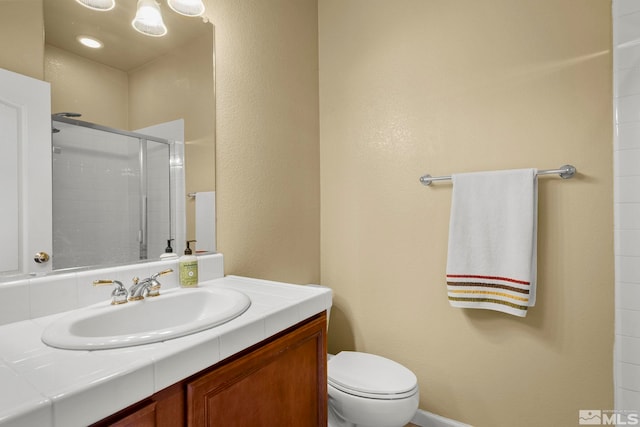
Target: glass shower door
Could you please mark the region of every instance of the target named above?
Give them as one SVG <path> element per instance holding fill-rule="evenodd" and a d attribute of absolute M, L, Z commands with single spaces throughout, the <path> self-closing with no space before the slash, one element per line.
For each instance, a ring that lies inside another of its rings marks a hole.
<path fill-rule="evenodd" d="M 60 121 L 53 121 L 53 268 L 57 270 L 72 267 L 127 263 L 159 256 L 171 235 L 170 214 L 169 144 L 146 139 L 138 135 L 121 132 L 110 132 L 102 128 L 87 127 Z"/>

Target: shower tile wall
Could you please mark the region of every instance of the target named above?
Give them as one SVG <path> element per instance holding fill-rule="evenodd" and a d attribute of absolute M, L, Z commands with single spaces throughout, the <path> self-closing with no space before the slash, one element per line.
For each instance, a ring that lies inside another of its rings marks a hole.
<path fill-rule="evenodd" d="M 615 372 L 615 409 L 640 411 L 640 0 L 613 0 L 614 53 L 614 184 L 614 214 L 616 273 L 616 335 L 614 356 Z"/>
<path fill-rule="evenodd" d="M 137 259 L 139 248 L 137 230 L 129 230 L 121 225 L 131 223 L 130 218 L 138 218 L 139 207 L 138 188 L 137 143 L 125 144 L 106 134 L 97 140 L 92 130 L 77 128 L 73 138 L 54 139 L 53 167 L 54 171 L 54 200 L 53 205 L 54 227 L 54 265 L 56 269 L 80 265 L 95 265 L 97 260 L 111 259 L 113 264 Z M 64 124 L 55 124 L 61 131 L 58 135 L 69 135 Z"/>

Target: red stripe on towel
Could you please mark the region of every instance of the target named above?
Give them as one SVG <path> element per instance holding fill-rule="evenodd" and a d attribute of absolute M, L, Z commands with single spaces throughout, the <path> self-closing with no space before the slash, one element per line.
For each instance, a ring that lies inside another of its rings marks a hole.
<path fill-rule="evenodd" d="M 447 274 L 446 277 L 449 278 L 459 278 L 480 279 L 499 280 L 525 285 L 530 285 L 530 282 L 513 279 L 504 277 L 494 276 L 472 275 L 459 275 Z"/>

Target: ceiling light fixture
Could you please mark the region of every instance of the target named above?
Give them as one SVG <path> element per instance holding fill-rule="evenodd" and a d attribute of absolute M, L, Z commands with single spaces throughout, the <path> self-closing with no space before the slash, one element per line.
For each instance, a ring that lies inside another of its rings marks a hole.
<path fill-rule="evenodd" d="M 87 47 L 94 49 L 102 48 L 103 47 L 103 43 L 99 40 L 92 37 L 81 35 L 76 38 L 81 44 Z"/>
<path fill-rule="evenodd" d="M 202 15 L 204 13 L 205 7 L 202 0 L 167 0 L 169 7 L 174 11 L 180 14 L 187 16 L 193 17 Z"/>
<path fill-rule="evenodd" d="M 76 0 L 76 2 L 88 8 L 99 11 L 107 11 L 113 9 L 115 6 L 115 0 Z"/>
<path fill-rule="evenodd" d="M 155 0 L 138 0 L 135 18 L 131 23 L 135 30 L 145 35 L 156 37 L 164 36 L 167 32 L 167 28 L 163 21 L 159 3 Z M 204 14 L 205 8 L 202 0 L 167 0 L 168 6 L 175 12 L 182 15 L 190 17 L 196 17 Z M 115 8 L 115 0 L 75 0 L 78 4 L 96 11 L 107 11 Z"/>
<path fill-rule="evenodd" d="M 132 23 L 133 28 L 139 32 L 146 35 L 157 37 L 163 36 L 167 33 L 167 29 L 163 21 L 159 5 L 155 0 L 138 0 L 136 15 Z"/>

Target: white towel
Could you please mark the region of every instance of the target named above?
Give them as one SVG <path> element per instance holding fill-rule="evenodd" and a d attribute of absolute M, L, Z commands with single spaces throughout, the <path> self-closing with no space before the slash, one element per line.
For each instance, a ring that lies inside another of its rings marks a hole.
<path fill-rule="evenodd" d="M 206 251 L 211 252 L 216 252 L 216 227 L 215 204 L 215 192 L 197 192 L 195 204 L 195 223 L 196 245 L 198 252 Z"/>
<path fill-rule="evenodd" d="M 474 308 L 495 310 L 522 317 L 526 316 L 527 309 L 535 304 L 536 291 L 537 249 L 537 169 L 524 169 L 460 174 L 452 176 L 453 185 L 447 266 L 447 287 L 450 304 L 455 307 Z"/>

